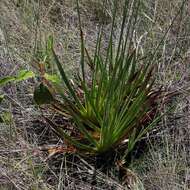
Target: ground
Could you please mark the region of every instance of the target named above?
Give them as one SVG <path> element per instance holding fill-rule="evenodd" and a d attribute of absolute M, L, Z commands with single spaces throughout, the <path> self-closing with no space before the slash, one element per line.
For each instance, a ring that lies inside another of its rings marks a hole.
<path fill-rule="evenodd" d="M 190 5 L 187 0 L 180 9 L 182 2 L 178 0 L 143 0 L 143 11 L 139 18 L 135 39 L 142 53 L 149 53 L 161 42 L 155 59 L 156 71 L 156 86 L 162 86 L 165 90 L 178 92 L 164 108 L 163 112 L 174 106 L 156 126 L 153 132 L 143 138 L 148 148 L 137 158 L 135 153 L 129 167 L 130 171 L 137 177 L 140 185 L 135 189 L 162 190 L 190 190 L 190 164 L 189 160 L 190 154 L 190 125 L 189 121 L 190 113 L 189 81 L 190 43 Z M 66 189 L 70 190 L 75 189 L 125 189 L 118 178 L 118 169 L 112 165 L 105 173 L 101 169 L 94 172 L 94 161 L 78 155 L 68 154 L 62 154 L 48 155 L 48 148 L 63 143 L 48 127 L 41 115 L 41 110 L 33 103 L 32 94 L 37 79 L 30 79 L 18 84 L 11 83 L 0 89 L 0 93 L 5 93 L 5 100 L 1 103 L 0 111 L 6 118 L 6 122 L 0 125 L 0 189 L 17 189 L 21 190 L 32 189 L 57 190 Z M 20 68 L 35 70 L 36 46 L 43 46 L 49 34 L 53 34 L 56 45 L 56 52 L 66 68 L 68 75 L 72 76 L 73 71 L 77 69 L 80 56 L 80 43 L 76 5 L 75 0 L 30 0 L 0 0 L 0 77 L 16 74 Z M 86 42 L 89 51 L 93 51 L 95 44 L 99 23 L 103 22 L 104 32 L 104 43 L 106 48 L 110 28 L 112 0 L 107 1 L 106 12 L 102 11 L 102 1 L 97 0 L 81 0 L 81 15 Z M 123 0 L 119 0 L 118 10 L 122 9 Z M 119 23 L 121 16 L 118 11 L 117 19 Z M 57 117 L 51 113 L 46 113 L 50 117 Z M 63 122 L 59 117 L 59 123 Z"/>

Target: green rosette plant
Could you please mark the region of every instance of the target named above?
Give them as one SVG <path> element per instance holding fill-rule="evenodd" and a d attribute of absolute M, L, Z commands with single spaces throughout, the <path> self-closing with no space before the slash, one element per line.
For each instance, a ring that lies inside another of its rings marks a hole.
<path fill-rule="evenodd" d="M 102 154 L 116 148 L 123 142 L 127 142 L 127 152 L 130 152 L 134 147 L 137 141 L 141 139 L 153 125 L 150 121 L 155 115 L 155 99 L 160 95 L 160 91 L 153 91 L 154 78 L 153 75 L 153 67 L 150 60 L 145 63 L 140 60 L 138 51 L 133 47 L 132 38 L 135 31 L 135 25 L 138 19 L 140 4 L 140 0 L 131 1 L 125 0 L 123 11 L 122 21 L 120 30 L 118 44 L 114 39 L 114 30 L 116 23 L 117 1 L 114 2 L 111 30 L 108 45 L 106 51 L 106 55 L 102 55 L 102 26 L 100 26 L 94 55 L 90 55 L 85 45 L 80 16 L 79 2 L 77 0 L 77 7 L 79 20 L 81 43 L 81 54 L 80 65 L 81 71 L 76 80 L 71 82 L 57 56 L 53 47 L 53 38 L 49 37 L 47 44 L 47 56 L 51 61 L 52 64 L 56 64 L 61 78 L 60 82 L 53 81 L 50 86 L 61 96 L 63 101 L 58 105 L 57 101 L 51 101 L 50 104 L 60 113 L 69 117 L 72 121 L 73 127 L 79 134 L 77 137 L 68 133 L 66 129 L 58 126 L 46 117 L 46 120 L 57 135 L 71 145 L 75 147 L 77 151 L 96 155 Z M 148 122 L 146 118 L 151 118 Z"/>

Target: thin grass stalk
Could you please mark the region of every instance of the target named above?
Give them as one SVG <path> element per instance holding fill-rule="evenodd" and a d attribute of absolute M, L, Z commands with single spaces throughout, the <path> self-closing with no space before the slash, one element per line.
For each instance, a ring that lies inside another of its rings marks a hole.
<path fill-rule="evenodd" d="M 156 47 L 154 51 L 150 56 L 149 63 L 152 64 L 155 60 L 155 56 L 159 48 L 162 44 L 166 37 L 166 36 L 170 30 L 177 18 L 181 11 L 182 9 L 183 11 L 186 2 L 188 2 L 188 0 L 183 0 L 183 1 L 179 9 L 172 20 L 171 24 L 170 25 L 164 34 L 159 43 Z"/>
<path fill-rule="evenodd" d="M 129 49 L 130 47 L 131 42 L 132 44 L 132 37 L 131 35 L 131 39 L 129 36 L 131 31 L 132 31 L 132 35 L 133 33 L 135 30 L 135 26 L 137 21 L 139 10 L 140 4 L 140 0 L 133 0 L 136 2 L 133 2 L 132 10 L 132 14 L 129 18 L 127 25 L 128 26 L 127 29 L 125 36 L 124 48 L 123 50 L 125 53 L 128 41 L 129 37 L 130 38 L 129 45 Z M 134 16 L 134 22 L 132 22 L 133 18 Z M 137 5 L 136 7 L 136 3 L 137 1 Z"/>
<path fill-rule="evenodd" d="M 110 73 L 113 68 L 113 40 L 114 28 L 116 16 L 117 8 L 116 9 L 117 5 L 117 0 L 114 0 L 113 16 L 111 27 L 110 39 L 109 40 L 108 48 L 105 62 L 105 68 L 107 68 L 108 64 L 109 61 L 109 71 Z"/>
<path fill-rule="evenodd" d="M 121 27 L 120 35 L 119 40 L 118 46 L 117 49 L 116 58 L 116 62 L 117 62 L 120 52 L 122 42 L 124 30 L 126 24 L 126 20 L 129 13 L 129 2 L 130 2 L 129 0 L 125 0 L 125 6 L 124 4 L 123 15 L 122 13 L 123 17 Z"/>
<path fill-rule="evenodd" d="M 85 51 L 84 44 L 84 37 L 82 29 L 82 26 L 80 14 L 79 1 L 80 0 L 77 0 L 77 10 L 78 16 L 79 28 L 80 32 L 81 46 L 81 58 L 80 63 L 82 71 L 82 76 L 84 84 L 85 85 L 86 85 L 85 80 L 85 75 L 84 60 L 84 55 Z"/>
<path fill-rule="evenodd" d="M 62 67 L 61 63 L 60 63 L 58 58 L 57 55 L 56 55 L 54 50 L 52 46 L 51 52 L 52 51 L 53 58 L 58 68 L 62 78 L 70 93 L 76 102 L 79 107 L 82 108 L 83 108 L 83 107 L 79 99 L 76 95 L 72 87 L 71 86 L 71 85 L 68 79 L 67 78 L 67 77 L 63 68 Z"/>

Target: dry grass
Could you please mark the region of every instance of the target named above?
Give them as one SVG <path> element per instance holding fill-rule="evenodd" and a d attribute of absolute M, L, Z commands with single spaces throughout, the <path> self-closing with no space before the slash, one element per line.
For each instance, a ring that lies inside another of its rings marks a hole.
<path fill-rule="evenodd" d="M 183 189 L 187 190 L 190 188 L 189 173 L 189 164 L 190 166 L 189 158 L 190 154 L 189 149 L 190 136 L 189 129 L 189 114 L 186 109 L 190 106 L 186 103 L 185 104 L 180 100 L 183 98 L 187 100 L 183 95 L 175 103 L 177 104 L 173 114 L 165 117 L 158 127 L 163 129 L 153 135 L 150 135 L 149 140 L 149 149 L 143 157 L 138 160 L 133 162 L 131 166 L 139 175 L 146 189 L 155 190 L 159 190 L 166 189 L 171 190 L 175 189 L 176 190 Z"/>
<path fill-rule="evenodd" d="M 12 84 L 7 87 L 0 90 L 6 94 L 6 100 L 0 108 L 0 111 L 6 111 L 11 113 L 11 119 L 5 124 L 0 124 L 0 189 L 35 189 L 33 190 L 41 189 L 45 190 L 58 189 L 122 189 L 118 182 L 117 176 L 118 172 L 116 168 L 109 169 L 106 175 L 98 170 L 95 176 L 93 164 L 87 163 L 84 158 L 80 158 L 75 155 L 54 155 L 48 159 L 47 151 L 40 151 L 40 147 L 46 145 L 58 145 L 62 143 L 49 130 L 41 118 L 40 112 L 33 104 L 31 100 L 31 95 L 34 81 L 31 80 L 18 85 Z M 42 1 L 10 0 L 1 0 L 0 3 L 0 76 L 3 76 L 14 73 L 20 68 L 30 68 L 34 61 L 37 44 L 45 42 L 48 35 L 53 33 L 57 45 L 56 50 L 60 58 L 69 72 L 78 67 L 78 62 L 80 53 L 79 48 L 79 44 L 76 7 L 74 0 Z M 189 161 L 190 153 L 188 147 L 190 146 L 189 121 L 189 96 L 186 89 L 183 89 L 183 94 L 173 100 L 172 104 L 176 104 L 176 108 L 172 111 L 170 115 L 164 118 L 155 132 L 149 139 L 149 148 L 148 153 L 131 163 L 130 168 L 137 173 L 144 185 L 145 189 L 156 190 L 173 190 L 190 189 L 190 165 Z M 189 85 L 189 70 L 190 52 L 189 53 L 190 38 L 189 34 L 190 28 L 189 10 L 190 5 L 187 3 L 183 12 L 179 14 L 172 27 L 167 34 L 163 43 L 160 47 L 155 62 L 157 66 L 157 83 L 162 85 L 167 89 L 180 89 Z M 181 1 L 177 0 L 159 0 L 155 1 L 147 0 L 144 6 L 144 13 L 140 19 L 137 34 L 134 38 L 134 43 L 138 42 L 138 47 L 141 49 L 142 53 L 151 52 L 167 29 L 176 13 Z M 108 6 L 105 14 L 100 8 L 102 5 L 101 1 L 90 0 L 90 1 L 83 0 L 81 12 L 85 34 L 85 39 L 89 48 L 93 49 L 99 22 L 101 22 L 102 16 L 105 20 L 105 44 L 107 40 L 106 32 L 109 30 L 110 22 L 110 7 Z M 149 34 L 145 33 L 148 28 Z"/>

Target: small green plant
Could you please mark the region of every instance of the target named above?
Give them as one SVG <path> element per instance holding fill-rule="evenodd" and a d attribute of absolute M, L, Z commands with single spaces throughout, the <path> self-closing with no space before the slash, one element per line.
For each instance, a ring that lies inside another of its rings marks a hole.
<path fill-rule="evenodd" d="M 14 76 L 10 75 L 12 76 L 7 76 L 0 78 L 0 87 L 2 87 L 8 83 L 11 82 L 20 82 L 26 80 L 30 78 L 32 78 L 36 75 L 31 71 L 25 70 L 20 70 L 17 75 Z"/>
<path fill-rule="evenodd" d="M 72 83 L 67 76 L 54 50 L 52 37 L 50 37 L 47 44 L 48 56 L 51 60 L 51 62 L 57 65 L 64 87 L 60 87 L 59 83 L 52 83 L 53 87 L 63 99 L 63 104 L 59 104 L 58 111 L 69 116 L 73 122 L 73 127 L 77 130 L 80 135 L 76 137 L 68 135 L 67 131 L 60 127 L 55 125 L 52 121 L 46 119 L 52 128 L 56 133 L 60 137 L 66 140 L 69 144 L 74 146 L 77 150 L 91 154 L 102 154 L 116 148 L 125 139 L 128 143 L 127 153 L 131 151 L 136 143 L 152 126 L 144 123 L 146 119 L 153 110 L 153 103 L 160 92 L 153 92 L 152 87 L 154 83 L 154 79 L 152 76 L 153 70 L 153 66 L 150 64 L 151 60 L 145 64 L 140 64 L 138 51 L 133 47 L 132 38 L 135 29 L 135 25 L 137 21 L 140 4 L 139 0 L 131 1 L 125 0 L 121 27 L 118 45 L 114 47 L 114 32 L 116 13 L 117 1 L 114 2 L 112 26 L 110 34 L 109 43 L 106 52 L 106 56 L 102 56 L 102 27 L 100 27 L 95 52 L 93 56 L 89 55 L 87 48 L 85 46 L 79 11 L 79 3 L 77 2 L 81 39 L 81 58 L 80 65 L 82 73 L 78 75 L 77 80 Z M 38 97 L 42 91 L 34 92 L 34 99 L 38 103 Z M 41 87 L 47 85 L 44 83 L 40 83 Z M 52 100 L 49 104 L 55 104 Z"/>

